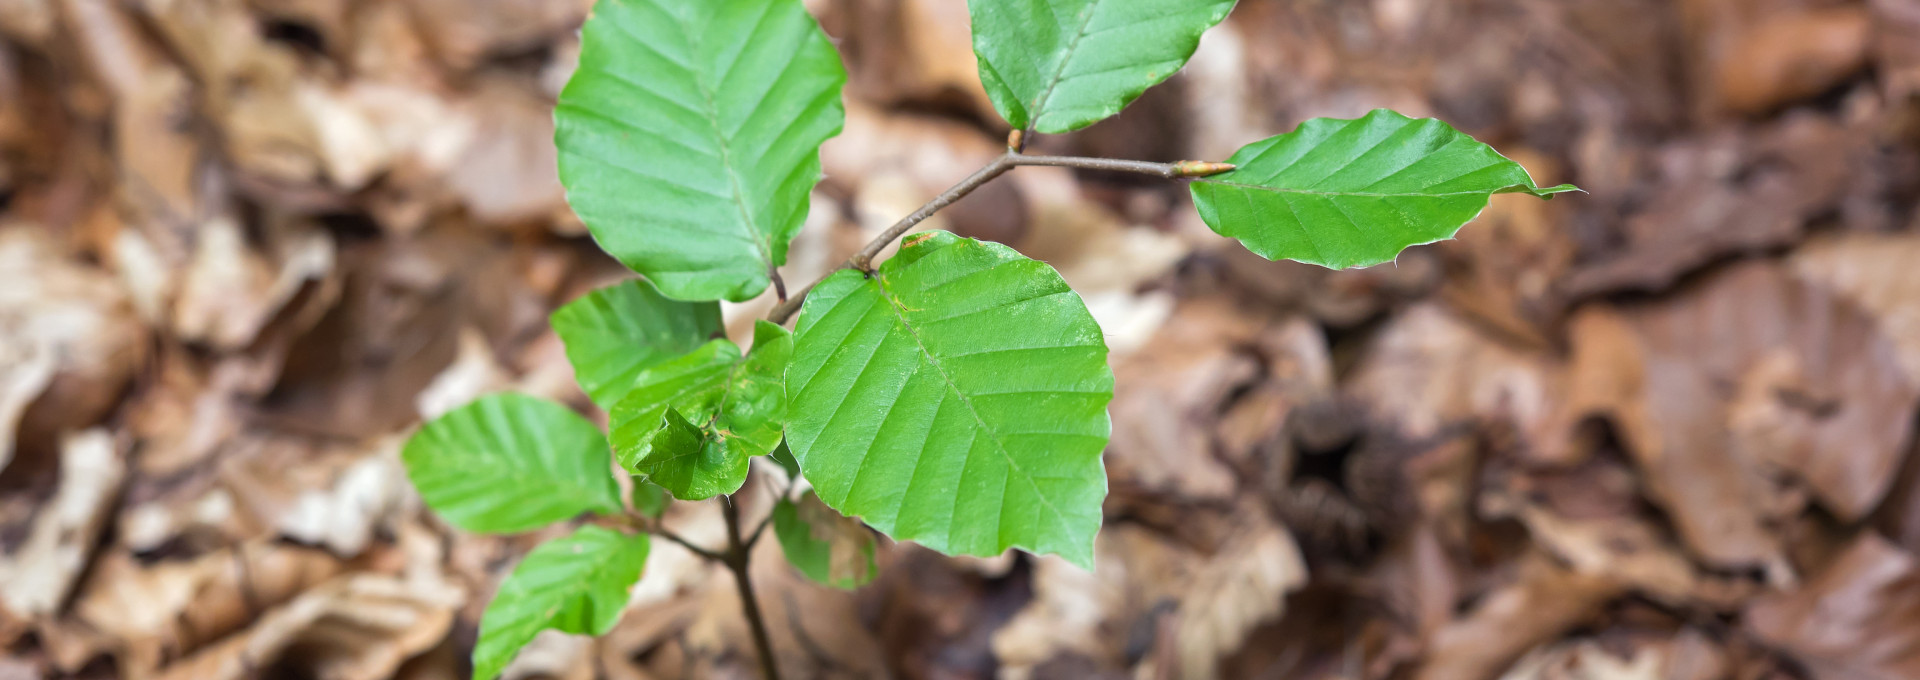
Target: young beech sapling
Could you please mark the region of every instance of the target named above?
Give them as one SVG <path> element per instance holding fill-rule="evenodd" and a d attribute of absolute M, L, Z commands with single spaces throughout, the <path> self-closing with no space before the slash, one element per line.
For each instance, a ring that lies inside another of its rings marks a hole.
<path fill-rule="evenodd" d="M 882 250 L 930 215 L 1020 166 L 1063 166 L 1145 174 L 1186 183 L 1203 222 L 1262 256 L 1346 269 L 1388 262 L 1407 247 L 1450 238 L 1499 192 L 1549 197 L 1573 186 L 1537 187 L 1522 167 L 1442 122 L 1378 110 L 1353 120 L 1316 119 L 1217 161 L 1153 162 L 1023 154 L 1032 135 L 1068 133 L 1107 118 L 1184 66 L 1203 33 L 1226 17 L 1234 0 L 969 0 L 974 46 L 983 88 L 1013 131 L 1004 154 L 885 231 L 829 276 L 790 293 L 779 273 L 821 173 L 819 147 L 842 129 L 844 68 L 827 36 L 798 0 L 600 0 L 583 28 L 579 67 L 558 98 L 555 139 L 568 200 L 604 250 L 643 277 L 589 293 L 551 316 L 584 392 L 611 416 L 609 435 L 562 405 L 512 393 L 485 396 L 425 424 L 405 447 L 403 461 L 426 503 L 451 525 L 472 532 L 518 533 L 592 514 L 596 519 L 532 551 L 511 572 L 484 613 L 473 660 L 475 679 L 493 678 L 542 628 L 597 635 L 612 628 L 647 560 L 650 534 L 674 542 L 732 571 L 767 679 L 779 673 L 747 571 L 748 554 L 769 526 L 800 573 L 835 587 L 856 587 L 873 574 L 874 531 L 950 554 L 992 556 L 1013 548 L 1056 555 L 1091 569 L 1107 484 L 1100 456 L 1109 438 L 1113 381 L 1102 331 L 1081 300 L 1051 267 L 1005 246 L 934 231 L 908 235 L 895 256 L 875 263 Z M 728 529 L 725 546 L 701 546 L 664 529 L 658 520 L 670 500 L 705 501 L 717 497 Z M 723 337 L 717 301 L 753 299 L 772 286 L 780 301 L 744 349 Z M 735 498 L 760 456 L 784 469 L 774 507 L 746 530 Z M 634 482 L 626 499 L 612 476 L 615 462 Z"/>

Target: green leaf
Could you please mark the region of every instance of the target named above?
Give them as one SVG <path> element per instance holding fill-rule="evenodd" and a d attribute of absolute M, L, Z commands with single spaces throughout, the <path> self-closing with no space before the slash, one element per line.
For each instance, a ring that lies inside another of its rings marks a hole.
<path fill-rule="evenodd" d="M 534 529 L 590 511 L 612 513 L 622 510 L 618 488 L 611 471 L 607 441 L 594 424 L 560 404 L 522 394 L 500 393 L 481 397 L 426 424 L 408 440 L 401 455 L 409 476 L 428 506 L 453 525 L 470 532 L 511 533 Z"/>
<path fill-rule="evenodd" d="M 560 176 L 571 204 L 603 249 L 652 281 L 670 298 L 747 300 L 767 288 L 771 268 L 784 263 L 789 242 L 805 221 L 809 192 L 821 174 L 818 147 L 841 130 L 845 115 L 839 92 L 847 76 L 832 45 L 799 0 L 599 0 L 584 26 L 579 67 L 560 95 L 555 114 Z"/>
<path fill-rule="evenodd" d="M 551 628 L 572 634 L 603 635 L 616 624 L 644 567 L 651 546 L 647 535 L 629 535 L 590 525 L 541 545 L 530 552 L 504 581 L 482 615 L 473 660 L 475 680 L 490 680 L 509 664 L 520 649 L 544 629 Z"/>
<path fill-rule="evenodd" d="M 767 454 L 780 443 L 787 410 L 782 378 L 792 354 L 792 337 L 783 327 L 763 321 L 757 324 L 753 350 L 744 356 L 730 340 L 715 340 L 686 355 L 644 371 L 636 379 L 636 387 L 611 410 L 613 446 L 622 465 L 635 474 L 647 476 L 682 500 L 698 500 L 737 490 L 745 480 L 749 457 Z"/>
<path fill-rule="evenodd" d="M 580 386 L 603 409 L 609 409 L 632 388 L 635 376 L 646 368 L 691 351 L 724 331 L 717 302 L 682 302 L 667 298 L 645 280 L 630 280 L 596 290 L 560 308 L 551 315 L 551 325 L 562 340 Z"/>
<path fill-rule="evenodd" d="M 1228 16 L 1235 0 L 969 0 L 973 38 L 981 80 L 996 109 L 1016 129 L 1061 133 L 1079 129 L 1115 114 L 1148 89 L 1176 73 L 1194 53 L 1202 34 Z"/>
<path fill-rule="evenodd" d="M 1002 246 L 935 231 L 916 234 L 870 278 L 854 270 L 840 271 L 817 286 L 806 300 L 797 323 L 794 360 L 787 374 L 790 418 L 786 440 L 823 502 L 897 539 L 916 541 L 948 554 L 996 555 L 1011 547 L 1056 554 L 1090 568 L 1106 485 L 1100 457 L 1111 430 L 1106 408 L 1114 385 L 1102 332 L 1082 301 L 1051 268 Z"/>
<path fill-rule="evenodd" d="M 800 470 L 798 462 L 794 459 L 791 449 L 784 440 L 777 448 L 769 454 L 769 458 L 781 467 L 787 474 L 790 479 L 794 479 L 800 477 Z"/>
<path fill-rule="evenodd" d="M 1576 189 L 1571 184 L 1539 189 L 1522 166 L 1436 119 L 1412 119 L 1382 108 L 1356 120 L 1312 119 L 1294 131 L 1243 147 L 1228 162 L 1238 166 L 1237 170 L 1192 182 L 1191 191 L 1200 216 L 1217 233 L 1240 240 L 1249 250 L 1269 259 L 1291 259 L 1337 269 L 1368 266 L 1390 261 L 1407 247 L 1448 239 L 1484 209 L 1493 193 L 1527 193 L 1543 198 Z"/>
<path fill-rule="evenodd" d="M 635 511 L 644 516 L 655 519 L 659 519 L 673 499 L 667 491 L 658 485 L 643 479 L 635 479 L 633 489 L 630 497 Z"/>
<path fill-rule="evenodd" d="M 874 538 L 871 533 L 857 520 L 840 515 L 820 502 L 813 491 L 809 490 L 796 502 L 782 497 L 772 512 L 773 529 L 789 562 L 812 580 L 835 588 L 852 589 L 871 581 L 876 571 Z"/>
<path fill-rule="evenodd" d="M 694 501 L 737 492 L 749 474 L 750 456 L 736 440 L 710 433 L 690 421 L 677 409 L 670 408 L 664 413 L 661 427 L 647 437 L 645 457 L 633 460 L 630 467 L 647 481 L 656 483 L 679 499 Z"/>

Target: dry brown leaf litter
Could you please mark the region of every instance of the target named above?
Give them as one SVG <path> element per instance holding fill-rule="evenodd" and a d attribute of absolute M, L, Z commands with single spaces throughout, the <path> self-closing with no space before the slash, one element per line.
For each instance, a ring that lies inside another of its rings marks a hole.
<path fill-rule="evenodd" d="M 1182 73 L 1111 123 L 1035 142 L 1038 151 L 1169 159 L 1217 156 L 1315 115 L 1351 116 L 1378 105 L 1450 119 L 1551 181 L 1575 181 L 1590 192 L 1545 203 L 1499 200 L 1457 241 L 1406 252 L 1395 265 L 1347 273 L 1259 260 L 1205 232 L 1178 187 L 1055 169 L 1022 169 L 927 224 L 1011 243 L 1060 267 L 1108 329 L 1119 379 L 1106 525 L 1091 574 L 1050 559 L 952 560 L 910 545 L 882 545 L 876 582 L 852 594 L 806 584 L 765 544 L 756 567 L 782 666 L 797 677 L 1871 680 L 1914 677 L 1920 480 L 1913 425 L 1920 385 L 1916 212 L 1920 186 L 1920 4 L 1910 0 L 1467 0 L 1355 3 L 1245 1 Z M 543 318 L 557 304 L 622 275 L 564 209 L 545 112 L 572 67 L 585 0 L 15 0 L 0 3 L 0 660 L 0 677 L 462 678 L 481 606 L 518 556 L 544 536 L 474 537 L 452 531 L 423 511 L 397 466 L 397 446 L 417 420 L 499 388 L 585 403 Z M 826 177 L 786 278 L 809 281 L 886 224 L 997 152 L 1003 135 L 975 81 L 961 4 L 926 0 L 810 0 L 851 67 L 848 132 L 825 149 Z M 682 549 L 661 544 L 622 624 L 602 641 L 546 635 L 508 671 L 513 678 L 753 678 L 754 663 L 730 584 Z M 711 508 L 679 506 L 667 520 L 694 541 L 718 542 L 722 524 Z M 736 333 L 770 303 L 765 299 L 727 310 Z M 766 480 L 747 499 L 750 517 L 766 512 Z"/>

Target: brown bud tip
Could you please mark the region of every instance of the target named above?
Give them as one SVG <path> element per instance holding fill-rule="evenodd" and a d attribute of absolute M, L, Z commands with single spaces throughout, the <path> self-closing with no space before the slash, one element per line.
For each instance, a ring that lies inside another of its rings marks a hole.
<path fill-rule="evenodd" d="M 1177 177 L 1206 177 L 1220 174 L 1234 170 L 1237 166 L 1227 163 L 1200 161 L 1180 161 L 1173 165 Z"/>
<path fill-rule="evenodd" d="M 1016 153 L 1024 150 L 1025 134 L 1024 130 L 1016 129 L 1011 131 L 1008 137 L 1007 144 L 1008 148 Z"/>

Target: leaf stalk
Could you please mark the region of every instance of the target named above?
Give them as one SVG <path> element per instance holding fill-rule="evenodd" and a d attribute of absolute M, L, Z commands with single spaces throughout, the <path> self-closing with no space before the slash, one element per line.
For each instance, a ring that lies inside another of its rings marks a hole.
<path fill-rule="evenodd" d="M 891 243 L 934 214 L 1016 167 L 1027 166 L 1045 166 L 1143 174 L 1178 180 L 1211 176 L 1236 169 L 1233 164 L 1202 161 L 1185 161 L 1166 163 L 1085 157 L 1025 155 L 1017 150 L 1024 141 L 1023 135 L 1010 136 L 1008 151 L 889 227 L 854 254 L 840 267 L 828 272 L 828 276 L 841 269 L 854 269 L 870 275 L 874 272 L 874 258 Z M 798 312 L 808 294 L 824 277 L 785 297 L 765 317 L 775 323 L 784 324 Z"/>

